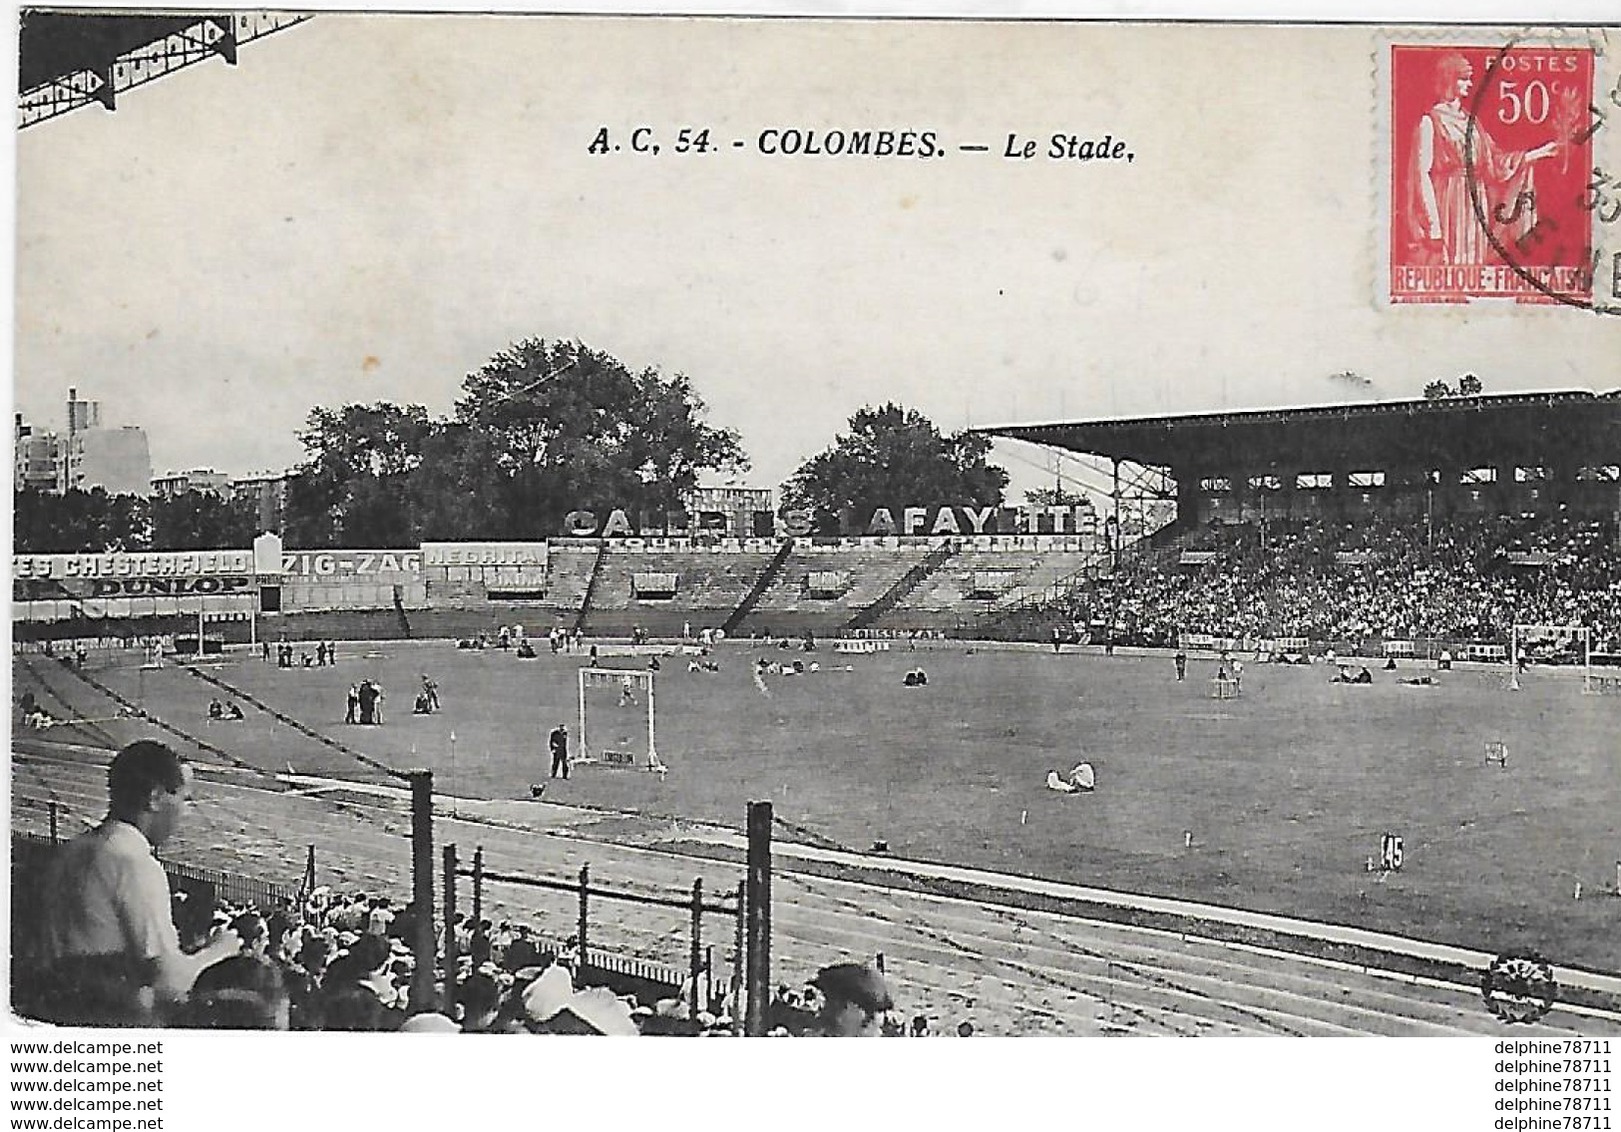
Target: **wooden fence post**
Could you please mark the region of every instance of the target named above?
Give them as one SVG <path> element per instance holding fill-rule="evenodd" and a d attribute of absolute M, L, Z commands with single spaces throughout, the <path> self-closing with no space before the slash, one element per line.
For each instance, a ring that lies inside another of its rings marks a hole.
<path fill-rule="evenodd" d="M 579 956 L 578 962 L 582 968 L 587 962 L 588 924 L 589 863 L 581 865 L 579 877 L 579 915 L 577 940 Z"/>
<path fill-rule="evenodd" d="M 767 1008 L 770 992 L 770 939 L 772 802 L 758 801 L 747 804 L 747 1013 L 746 1036 L 764 1036 Z"/>
<path fill-rule="evenodd" d="M 448 843 L 443 850 L 444 864 L 443 868 L 444 878 L 443 911 L 444 922 L 443 1009 L 447 1017 L 455 1019 L 458 991 L 459 954 L 454 929 L 456 910 L 457 845 Z"/>
<path fill-rule="evenodd" d="M 699 1010 L 699 983 L 701 964 L 702 898 L 702 879 L 698 878 L 693 881 L 691 915 L 692 927 L 690 963 L 691 990 L 689 1004 L 689 1020 L 696 1022 Z"/>

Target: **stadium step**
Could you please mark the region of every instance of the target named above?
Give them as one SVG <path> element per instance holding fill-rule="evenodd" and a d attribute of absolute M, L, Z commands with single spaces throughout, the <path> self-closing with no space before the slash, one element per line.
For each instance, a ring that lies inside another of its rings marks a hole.
<path fill-rule="evenodd" d="M 734 636 L 739 627 L 781 573 L 795 545 L 795 540 L 790 537 L 784 539 L 773 557 L 757 578 L 746 595 L 721 626 L 727 636 Z"/>

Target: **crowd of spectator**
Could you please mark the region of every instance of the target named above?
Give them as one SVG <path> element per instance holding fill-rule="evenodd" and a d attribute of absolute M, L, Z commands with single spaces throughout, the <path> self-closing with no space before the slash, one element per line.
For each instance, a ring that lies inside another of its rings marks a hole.
<path fill-rule="evenodd" d="M 1444 521 L 1365 519 L 1350 523 L 1304 520 L 1205 527 L 1172 548 L 1123 561 L 1116 573 L 1063 600 L 1053 612 L 1080 623 L 1113 627 L 1117 643 L 1173 647 L 1181 633 L 1254 638 L 1303 637 L 1313 641 L 1406 640 L 1428 639 L 1506 644 L 1514 624 L 1578 625 L 1592 628 L 1595 651 L 1613 651 L 1621 642 L 1621 551 L 1614 522 L 1559 516 L 1532 519 L 1494 518 Z"/>
<path fill-rule="evenodd" d="M 15 1005 L 25 1016 L 70 1025 L 418 1032 L 727 1036 L 740 1031 L 736 985 L 719 994 L 690 978 L 676 985 L 649 980 L 642 994 L 617 994 L 606 986 L 585 986 L 573 940 L 549 941 L 528 924 L 456 916 L 436 923 L 434 976 L 417 980 L 413 948 L 421 912 L 411 903 L 398 908 L 388 897 L 318 888 L 270 908 L 220 905 L 207 887 L 174 890 L 154 853 L 178 830 L 191 796 L 191 768 L 164 744 L 142 739 L 118 752 L 109 771 L 109 813 L 101 824 L 51 851 L 31 914 L 37 937 L 20 957 L 14 981 Z M 871 965 L 839 962 L 824 968 L 797 993 L 782 985 L 765 1010 L 766 1029 L 775 1035 L 924 1035 L 927 1018 L 902 1022 L 882 971 Z M 454 967 L 455 1006 L 447 1010 L 443 978 Z"/>

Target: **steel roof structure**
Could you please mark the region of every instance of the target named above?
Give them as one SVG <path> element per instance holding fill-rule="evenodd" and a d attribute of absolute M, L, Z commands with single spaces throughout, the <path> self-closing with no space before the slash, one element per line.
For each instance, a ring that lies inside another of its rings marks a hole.
<path fill-rule="evenodd" d="M 1602 394 L 1574 391 L 1458 397 L 1349 404 L 1334 406 L 988 427 L 972 431 L 1153 467 L 1178 469 L 1303 468 L 1349 463 L 1373 466 L 1470 465 L 1515 461 L 1542 463 L 1556 454 L 1573 461 L 1606 464 L 1621 463 L 1621 389 Z"/>
<path fill-rule="evenodd" d="M 101 13 L 55 9 L 24 9 L 20 14 L 19 49 L 19 125 L 25 128 L 92 103 L 114 111 L 120 94 L 180 69 L 216 58 L 235 65 L 239 46 L 311 18 L 307 15 L 270 12 L 202 12 Z"/>

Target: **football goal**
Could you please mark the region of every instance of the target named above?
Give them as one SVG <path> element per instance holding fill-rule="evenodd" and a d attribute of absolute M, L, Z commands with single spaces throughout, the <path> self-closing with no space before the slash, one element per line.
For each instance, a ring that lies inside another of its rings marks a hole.
<path fill-rule="evenodd" d="M 655 673 L 651 671 L 585 667 L 578 670 L 578 711 L 577 762 L 651 771 L 663 775 L 667 770 L 656 751 L 656 727 Z M 643 731 L 645 718 L 645 745 L 638 737 Z"/>
<path fill-rule="evenodd" d="M 1578 666 L 1582 673 L 1583 692 L 1596 691 L 1591 655 L 1591 629 L 1585 626 L 1550 624 L 1527 624 L 1515 623 L 1512 632 L 1509 659 L 1510 665 L 1509 690 L 1518 690 L 1520 686 L 1520 672 L 1529 662 Z"/>

